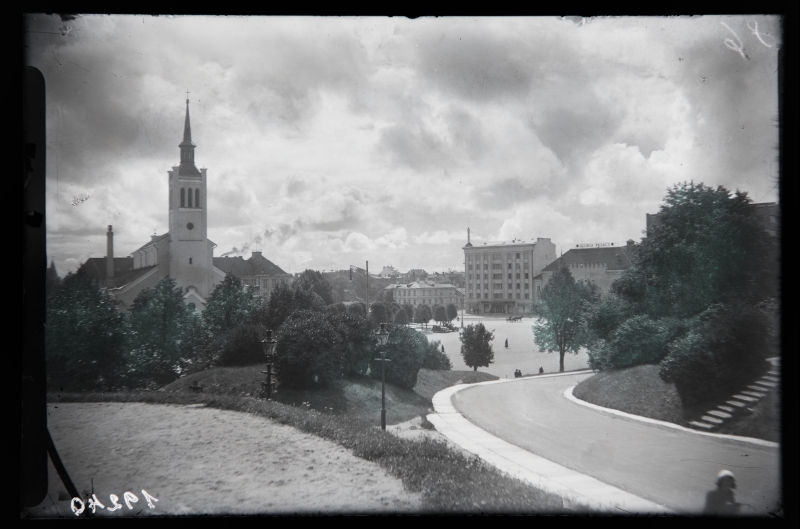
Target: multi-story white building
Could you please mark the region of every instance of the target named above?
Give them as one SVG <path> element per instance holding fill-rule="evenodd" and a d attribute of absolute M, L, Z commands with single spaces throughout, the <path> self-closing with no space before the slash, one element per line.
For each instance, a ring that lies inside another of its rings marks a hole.
<path fill-rule="evenodd" d="M 521 314 L 530 313 L 534 304 L 532 281 L 546 266 L 556 260 L 556 247 L 549 238 L 538 238 L 534 241 L 514 240 L 510 241 L 488 242 L 475 246 L 470 243 L 468 229 L 468 243 L 464 246 L 466 283 L 465 294 L 465 304 L 469 313 L 504 313 Z"/>
<path fill-rule="evenodd" d="M 432 281 L 423 280 L 404 284 L 391 284 L 383 290 L 392 292 L 394 301 L 400 304 L 420 305 L 424 304 L 431 305 L 441 305 L 445 306 L 452 303 L 459 309 L 463 308 L 464 296 L 464 292 L 451 284 L 441 283 L 436 283 Z"/>

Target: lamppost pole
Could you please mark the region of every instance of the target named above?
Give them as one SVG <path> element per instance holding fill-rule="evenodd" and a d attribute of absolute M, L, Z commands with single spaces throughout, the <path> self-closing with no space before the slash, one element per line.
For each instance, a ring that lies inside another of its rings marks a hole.
<path fill-rule="evenodd" d="M 382 390 L 381 413 L 381 428 L 384 432 L 386 429 L 386 419 L 385 396 L 385 363 L 390 361 L 385 358 L 385 351 L 380 351 L 381 358 L 376 358 L 377 361 L 381 361 L 382 381 Z M 382 347 L 385 346 L 388 340 L 388 333 L 385 328 L 385 323 L 380 323 L 380 331 L 375 334 L 378 340 L 378 345 Z"/>

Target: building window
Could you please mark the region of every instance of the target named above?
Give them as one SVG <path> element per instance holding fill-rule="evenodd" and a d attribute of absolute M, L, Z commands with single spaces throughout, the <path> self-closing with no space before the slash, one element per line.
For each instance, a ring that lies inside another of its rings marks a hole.
<path fill-rule="evenodd" d="M 515 268 L 519 269 L 520 267 L 520 263 L 516 263 L 516 264 Z"/>
<path fill-rule="evenodd" d="M 525 282 L 524 287 L 526 290 L 529 289 L 529 285 L 530 284 L 526 283 Z"/>
<path fill-rule="evenodd" d="M 520 279 L 520 273 L 516 273 L 516 279 Z"/>
<path fill-rule="evenodd" d="M 507 265 L 508 269 L 511 269 L 512 267 L 512 263 L 508 263 Z"/>
<path fill-rule="evenodd" d="M 502 274 L 493 274 L 493 279 L 502 279 Z"/>
<path fill-rule="evenodd" d="M 196 306 L 195 303 L 191 302 L 190 302 L 187 304 L 191 311 L 195 311 L 196 310 Z"/>
<path fill-rule="evenodd" d="M 488 280 L 488 274 L 484 274 L 484 277 L 482 277 L 486 280 Z"/>
<path fill-rule="evenodd" d="M 520 289 L 520 283 L 517 283 L 516 286 L 517 289 Z"/>
<path fill-rule="evenodd" d="M 494 293 L 493 296 L 494 299 L 502 299 L 502 293 Z"/>
<path fill-rule="evenodd" d="M 489 295 L 488 293 L 484 293 L 484 299 L 488 299 Z"/>
<path fill-rule="evenodd" d="M 527 272 L 524 274 L 524 278 L 527 279 L 529 278 L 529 274 Z"/>
<path fill-rule="evenodd" d="M 524 296 L 525 299 L 529 299 L 529 293 L 525 293 Z"/>
<path fill-rule="evenodd" d="M 180 193 L 180 206 L 181 208 L 185 207 L 185 188 L 181 188 Z"/>
<path fill-rule="evenodd" d="M 469 295 L 469 299 L 473 299 L 473 295 L 471 292 Z"/>
<path fill-rule="evenodd" d="M 498 263 L 494 263 L 496 264 L 492 264 L 492 269 L 495 270 L 501 270 L 502 268 L 502 264 Z"/>
<path fill-rule="evenodd" d="M 469 262 L 473 261 L 473 256 L 471 255 L 468 256 L 468 261 L 471 261 Z"/>
<path fill-rule="evenodd" d="M 517 293 L 516 295 L 516 299 L 520 299 L 520 295 L 521 297 L 520 293 Z"/>
<path fill-rule="evenodd" d="M 488 264 L 487 264 L 482 265 L 484 266 L 484 270 L 488 270 Z"/>
<path fill-rule="evenodd" d="M 196 189 L 195 190 L 195 206 L 196 208 L 200 208 L 200 195 L 199 188 L 198 188 Z"/>
<path fill-rule="evenodd" d="M 189 264 L 191 265 L 193 261 L 193 259 L 191 258 L 189 258 Z"/>
<path fill-rule="evenodd" d="M 512 283 L 508 283 L 507 285 L 507 289 L 510 290 L 512 289 Z"/>
<path fill-rule="evenodd" d="M 492 259 L 495 260 L 501 260 L 502 257 L 500 253 L 493 253 L 492 255 Z"/>
<path fill-rule="evenodd" d="M 513 299 L 513 295 L 510 291 L 508 294 L 508 299 Z"/>
<path fill-rule="evenodd" d="M 188 208 L 192 208 L 193 207 L 193 203 L 192 198 L 193 200 L 193 194 L 191 188 L 189 188 L 187 195 L 188 195 L 187 204 L 188 204 Z"/>
<path fill-rule="evenodd" d="M 508 275 L 508 279 L 512 279 L 512 275 L 510 272 Z"/>
<path fill-rule="evenodd" d="M 516 258 L 519 259 L 520 257 L 520 253 L 516 253 Z"/>
<path fill-rule="evenodd" d="M 541 291 L 541 286 L 539 285 L 537 285 L 537 293 Z"/>
<path fill-rule="evenodd" d="M 468 270 L 470 270 L 470 272 L 473 268 L 471 264 L 469 265 L 468 266 Z"/>

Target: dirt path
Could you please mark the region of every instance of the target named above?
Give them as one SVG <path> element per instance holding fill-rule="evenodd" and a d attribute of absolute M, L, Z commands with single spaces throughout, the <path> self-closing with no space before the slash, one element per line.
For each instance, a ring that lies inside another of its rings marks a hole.
<path fill-rule="evenodd" d="M 79 491 L 90 490 L 93 477 L 95 495 L 107 509 L 97 509 L 98 517 L 143 515 L 350 512 L 378 512 L 419 511 L 420 497 L 404 490 L 401 481 L 389 475 L 376 464 L 356 457 L 337 444 L 251 414 L 198 407 L 133 403 L 61 403 L 48 405 L 48 425 L 61 458 Z M 50 462 L 48 496 L 43 503 L 25 513 L 29 516 L 74 517 L 68 501 L 59 501 L 59 491 L 66 491 Z M 139 501 L 128 508 L 122 498 L 127 490 L 135 494 Z M 110 512 L 110 494 L 117 495 L 123 508 Z M 141 489 L 159 500 L 149 509 Z"/>

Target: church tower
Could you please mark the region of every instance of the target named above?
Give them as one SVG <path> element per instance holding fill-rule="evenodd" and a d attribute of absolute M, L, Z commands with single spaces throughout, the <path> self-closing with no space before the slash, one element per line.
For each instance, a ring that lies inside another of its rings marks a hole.
<path fill-rule="evenodd" d="M 205 300 L 209 297 L 211 286 L 209 277 L 213 264 L 213 244 L 207 238 L 207 179 L 206 168 L 198 169 L 195 163 L 195 145 L 192 141 L 189 108 L 189 100 L 187 96 L 183 141 L 179 144 L 180 152 L 180 164 L 169 171 L 169 250 L 168 254 L 169 266 L 168 272 L 171 277 L 176 279 L 180 287 L 195 292 Z"/>

